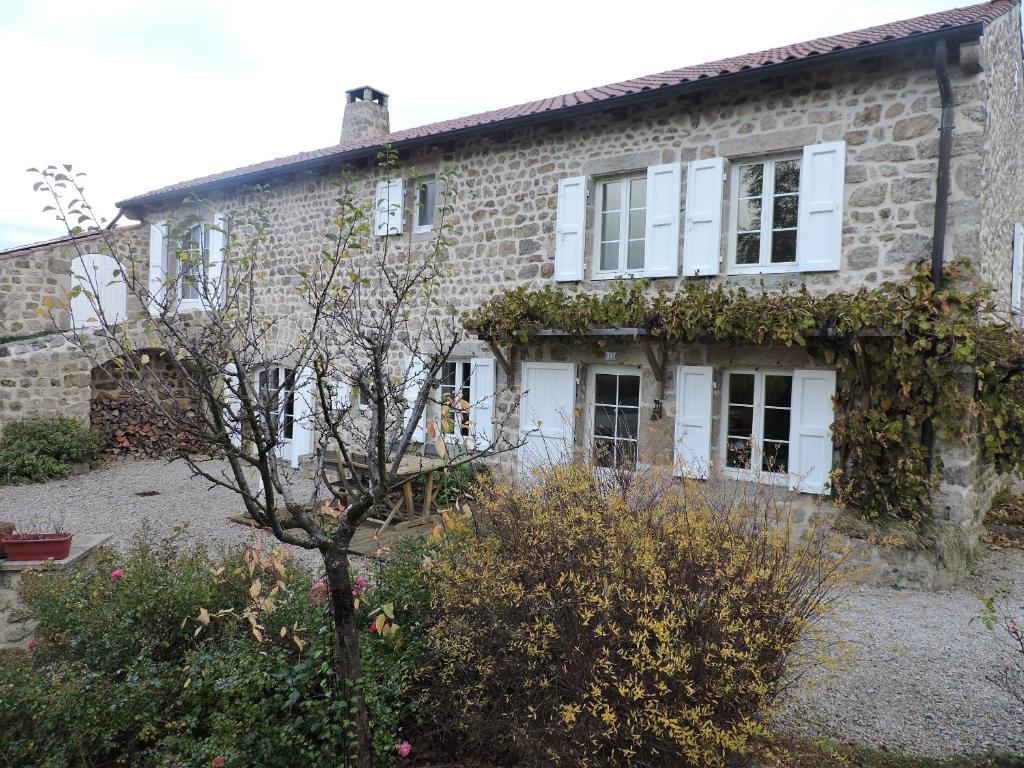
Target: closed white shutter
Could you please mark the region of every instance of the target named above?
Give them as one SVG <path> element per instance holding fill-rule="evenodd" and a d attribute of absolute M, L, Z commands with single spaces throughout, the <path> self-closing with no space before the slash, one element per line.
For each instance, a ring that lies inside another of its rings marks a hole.
<path fill-rule="evenodd" d="M 1024 225 L 1016 223 L 1013 229 L 1011 276 L 1011 312 L 1020 313 L 1022 302 L 1022 285 L 1024 262 Z"/>
<path fill-rule="evenodd" d="M 112 256 L 105 254 L 84 254 L 71 262 L 71 287 L 81 286 L 82 291 L 77 295 L 72 297 L 70 305 L 71 327 L 78 328 L 95 328 L 103 325 L 98 315 L 98 310 L 103 312 L 103 318 L 108 326 L 119 324 L 126 319 L 127 286 L 116 260 Z"/>
<path fill-rule="evenodd" d="M 519 403 L 520 417 L 520 438 L 523 442 L 518 453 L 518 465 L 520 470 L 525 472 L 536 466 L 566 461 L 570 458 L 573 445 L 575 422 L 575 392 L 576 368 L 574 363 L 553 363 L 527 362 L 522 364 L 522 396 Z"/>
<path fill-rule="evenodd" d="M 845 141 L 804 146 L 800 175 L 797 244 L 797 260 L 800 271 L 840 270 L 845 182 Z"/>
<path fill-rule="evenodd" d="M 674 277 L 678 275 L 680 198 L 681 192 L 681 163 L 650 166 L 647 173 L 645 252 L 645 275 L 652 277 Z"/>
<path fill-rule="evenodd" d="M 227 219 L 221 214 L 217 214 L 214 218 L 214 228 L 208 229 L 208 259 L 207 276 L 211 307 L 218 307 L 223 305 L 224 279 L 224 250 L 226 242 Z"/>
<path fill-rule="evenodd" d="M 351 403 L 352 385 L 346 381 L 339 379 L 332 382 L 331 387 L 331 406 L 336 411 L 342 411 L 348 409 Z"/>
<path fill-rule="evenodd" d="M 402 178 L 379 182 L 377 188 L 376 215 L 376 235 L 381 236 L 402 234 L 404 222 L 404 187 Z"/>
<path fill-rule="evenodd" d="M 587 177 L 573 177 L 560 180 L 558 186 L 554 277 L 556 281 L 578 281 L 583 280 Z"/>
<path fill-rule="evenodd" d="M 495 389 L 495 361 L 491 358 L 474 358 L 471 362 L 470 391 L 470 418 L 471 444 L 474 450 L 481 451 L 489 449 L 494 441 L 494 426 L 493 422 Z"/>
<path fill-rule="evenodd" d="M 167 253 L 167 223 L 162 221 L 150 225 L 149 252 L 149 278 L 148 283 L 149 303 L 148 310 L 151 315 L 159 315 L 165 301 L 166 295 Z"/>
<path fill-rule="evenodd" d="M 426 378 L 426 372 L 423 360 L 416 355 L 406 359 L 405 368 L 406 381 L 405 390 L 406 407 L 403 424 L 407 426 L 412 417 L 413 406 L 418 396 L 423 383 Z M 413 442 L 424 442 L 426 433 L 426 406 L 418 421 L 412 437 Z"/>
<path fill-rule="evenodd" d="M 676 380 L 676 401 L 674 467 L 674 475 L 705 479 L 709 476 L 711 465 L 711 437 L 713 385 L 713 368 L 709 366 L 678 366 Z"/>
<path fill-rule="evenodd" d="M 833 447 L 831 430 L 834 418 L 833 398 L 836 390 L 836 373 L 832 370 L 794 370 L 793 379 L 789 467 L 791 489 L 807 493 L 829 494 L 832 467 Z"/>
<path fill-rule="evenodd" d="M 230 363 L 227 368 L 227 373 L 221 400 L 224 407 L 224 418 L 232 445 L 236 448 L 240 448 L 242 443 L 241 407 L 237 393 L 240 383 L 235 365 Z"/>
<path fill-rule="evenodd" d="M 683 245 L 683 276 L 706 276 L 719 274 L 724 180 L 724 158 L 707 159 L 688 162 L 687 179 L 685 226 Z"/>
<path fill-rule="evenodd" d="M 313 447 L 315 428 L 315 391 L 316 381 L 313 369 L 306 367 L 297 372 L 294 387 L 294 399 L 293 422 L 291 445 L 291 467 L 298 467 L 301 458 L 313 452 Z"/>

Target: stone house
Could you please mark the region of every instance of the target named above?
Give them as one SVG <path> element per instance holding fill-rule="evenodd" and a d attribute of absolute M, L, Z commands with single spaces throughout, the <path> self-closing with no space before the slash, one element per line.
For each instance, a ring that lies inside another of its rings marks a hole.
<path fill-rule="evenodd" d="M 975 279 L 1000 287 L 1006 316 L 1019 312 L 1024 184 L 1021 18 L 1018 0 L 995 1 L 694 66 L 406 130 L 390 131 L 387 94 L 368 86 L 347 91 L 340 144 L 188 181 L 123 200 L 119 205 L 126 217 L 142 222 L 154 286 L 173 266 L 165 228 L 191 194 L 211 201 L 208 222 L 254 201 L 253 184 L 266 185 L 276 269 L 261 288 L 279 305 L 282 334 L 290 328 L 294 275 L 321 246 L 335 194 L 330 182 L 343 171 L 353 175 L 366 200 L 384 202 L 376 219 L 376 248 L 390 237 L 415 251 L 429 242 L 437 201 L 436 177 L 447 165 L 456 169 L 459 191 L 452 216 L 456 273 L 446 285 L 450 305 L 461 312 L 479 305 L 493 290 L 558 284 L 574 291 L 606 291 L 613 277 L 647 277 L 655 290 L 700 281 L 819 294 L 904 278 L 908 264 L 966 257 L 975 267 Z M 515 406 L 511 393 L 487 403 L 487 394 L 515 387 L 526 444 L 516 457 L 520 466 L 573 445 L 596 448 L 613 462 L 636 457 L 700 476 L 714 465 L 741 479 L 755 477 L 803 491 L 809 504 L 825 504 L 833 455 L 830 433 L 836 376 L 798 349 L 690 344 L 652 355 L 641 337 L 608 337 L 602 347 L 551 337 L 497 352 L 482 338 L 464 342 L 439 383 L 442 390 L 462 388 L 478 409 L 470 419 L 488 439 L 492 414 Z M 969 446 L 938 445 L 948 471 L 935 506 L 953 525 L 972 528 L 1000 481 Z M 399 153 L 396 177 L 386 182 L 375 156 L 387 144 Z M 296 435 L 292 448 L 296 462 L 312 449 L 307 437 Z M 220 242 L 201 243 L 216 271 Z M 748 443 L 753 453 L 737 463 L 729 448 Z"/>

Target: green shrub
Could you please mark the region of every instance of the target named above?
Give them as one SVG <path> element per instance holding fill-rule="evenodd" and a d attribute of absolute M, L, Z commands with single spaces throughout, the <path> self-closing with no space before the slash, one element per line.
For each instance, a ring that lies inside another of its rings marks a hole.
<path fill-rule="evenodd" d="M 69 463 L 92 461 L 97 457 L 99 449 L 99 435 L 88 428 L 69 418 L 58 418 L 12 422 L 5 427 L 0 445 L 0 484 L 20 484 L 46 481 L 66 477 L 69 471 Z"/>

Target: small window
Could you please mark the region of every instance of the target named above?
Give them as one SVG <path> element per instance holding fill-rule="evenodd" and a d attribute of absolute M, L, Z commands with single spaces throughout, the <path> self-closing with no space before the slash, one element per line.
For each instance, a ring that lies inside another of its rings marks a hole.
<path fill-rule="evenodd" d="M 471 361 L 449 361 L 443 365 L 439 374 L 438 400 L 439 406 L 438 425 L 440 432 L 446 441 L 460 443 L 470 436 L 471 377 L 472 373 Z"/>
<path fill-rule="evenodd" d="M 592 422 L 593 426 L 593 450 L 595 462 L 600 466 L 607 467 L 635 466 L 637 461 L 640 409 L 640 373 L 621 373 L 604 370 L 596 370 L 592 379 L 593 402 Z"/>
<path fill-rule="evenodd" d="M 188 230 L 181 238 L 176 256 L 179 276 L 181 297 L 182 301 L 197 302 L 202 299 L 201 286 L 202 279 L 207 270 L 209 258 L 207 234 L 203 226 L 197 224 Z"/>
<path fill-rule="evenodd" d="M 725 467 L 751 473 L 786 474 L 789 469 L 789 446 L 792 399 L 792 374 L 787 372 L 731 371 L 726 374 L 725 399 Z"/>
<path fill-rule="evenodd" d="M 595 273 L 602 276 L 642 272 L 645 266 L 645 249 L 647 176 L 639 176 L 598 182 L 597 187 L 598 204 L 596 214 Z"/>
<path fill-rule="evenodd" d="M 796 244 L 801 160 L 797 156 L 734 164 L 732 182 L 731 263 L 736 270 L 795 267 L 797 262 Z"/>
<path fill-rule="evenodd" d="M 295 379 L 293 369 L 275 366 L 258 371 L 258 387 L 261 405 L 266 408 L 269 416 L 276 422 L 279 436 L 285 440 L 291 440 L 293 436 L 295 395 L 294 389 Z"/>
<path fill-rule="evenodd" d="M 425 232 L 433 229 L 436 204 L 436 194 L 437 182 L 432 176 L 418 182 L 417 189 L 415 219 L 415 232 Z"/>

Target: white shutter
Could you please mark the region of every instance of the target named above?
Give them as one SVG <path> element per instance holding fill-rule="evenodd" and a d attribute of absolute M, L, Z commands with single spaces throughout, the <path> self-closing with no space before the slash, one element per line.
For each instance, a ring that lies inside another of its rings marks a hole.
<path fill-rule="evenodd" d="M 240 383 L 234 364 L 228 364 L 225 383 L 221 398 L 224 408 L 224 417 L 232 445 L 236 448 L 240 448 L 242 443 L 241 407 L 237 393 Z"/>
<path fill-rule="evenodd" d="M 555 260 L 554 277 L 556 281 L 578 281 L 583 279 L 584 263 L 584 245 L 586 206 L 587 176 L 561 179 L 558 185 L 556 225 Z"/>
<path fill-rule="evenodd" d="M 711 466 L 711 430 L 713 402 L 713 368 L 709 366 L 678 366 L 676 378 L 676 409 L 675 426 L 674 475 L 707 479 Z"/>
<path fill-rule="evenodd" d="M 810 369 L 793 371 L 791 425 L 789 457 L 790 485 L 792 489 L 807 493 L 828 494 L 830 486 L 833 452 L 831 429 L 834 417 L 833 399 L 836 388 L 836 374 L 834 370 L 819 370 Z"/>
<path fill-rule="evenodd" d="M 555 363 L 527 362 L 522 364 L 522 396 L 519 403 L 520 417 L 520 438 L 522 442 L 518 455 L 518 466 L 521 471 L 527 471 L 536 466 L 567 461 L 571 456 L 575 426 L 575 392 L 576 368 L 574 363 Z"/>
<path fill-rule="evenodd" d="M 226 239 L 227 219 L 221 214 L 217 214 L 214 218 L 214 228 L 208 228 L 208 255 L 207 278 L 208 290 L 210 297 L 211 308 L 222 306 L 223 302 L 224 268 L 224 249 L 226 245 Z"/>
<path fill-rule="evenodd" d="M 688 164 L 686 197 L 685 230 L 683 244 L 683 276 L 706 276 L 719 274 L 725 159 L 719 158 L 692 161 Z"/>
<path fill-rule="evenodd" d="M 404 222 L 404 187 L 402 178 L 379 182 L 377 186 L 376 217 L 376 236 L 397 235 L 402 234 Z"/>
<path fill-rule="evenodd" d="M 150 296 L 148 310 L 151 315 L 159 315 L 166 296 L 167 252 L 167 241 L 166 222 L 161 221 L 150 225 L 149 252 L 149 269 L 148 292 Z"/>
<path fill-rule="evenodd" d="M 406 359 L 405 372 L 406 377 L 405 390 L 406 407 L 403 424 L 407 426 L 412 416 L 413 406 L 426 376 L 424 361 L 418 355 Z M 426 406 L 423 411 L 413 433 L 412 442 L 425 442 L 426 426 Z"/>
<path fill-rule="evenodd" d="M 805 271 L 840 270 L 843 217 L 845 170 L 845 141 L 804 146 L 800 175 L 798 214 L 797 259 L 799 269 Z"/>
<path fill-rule="evenodd" d="M 1013 229 L 1011 276 L 1011 312 L 1021 313 L 1022 297 L 1022 267 L 1024 267 L 1024 226 L 1018 222 Z"/>
<path fill-rule="evenodd" d="M 680 198 L 681 192 L 681 163 L 672 163 L 649 167 L 647 173 L 645 252 L 645 275 L 652 277 L 674 277 L 678 275 Z"/>
<path fill-rule="evenodd" d="M 332 382 L 331 389 L 331 407 L 336 411 L 345 410 L 349 408 L 351 404 L 352 386 L 349 382 L 339 379 Z"/>
<path fill-rule="evenodd" d="M 297 372 L 294 384 L 294 400 L 293 421 L 291 445 L 291 464 L 293 468 L 298 467 L 301 458 L 313 452 L 313 447 L 315 427 L 315 392 L 316 381 L 313 369 L 306 367 Z"/>
<path fill-rule="evenodd" d="M 493 423 L 495 390 L 495 362 L 493 358 L 474 358 L 471 362 L 470 389 L 470 414 L 471 446 L 478 451 L 489 449 L 494 441 L 494 427 Z"/>
<path fill-rule="evenodd" d="M 102 311 L 104 320 L 109 327 L 123 322 L 126 318 L 127 286 L 116 260 L 108 254 L 83 254 L 72 261 L 71 270 L 71 287 L 81 286 L 82 291 L 71 299 L 70 308 L 70 316 L 71 326 L 75 328 L 91 328 L 103 326 L 98 314 L 98 310 Z"/>

